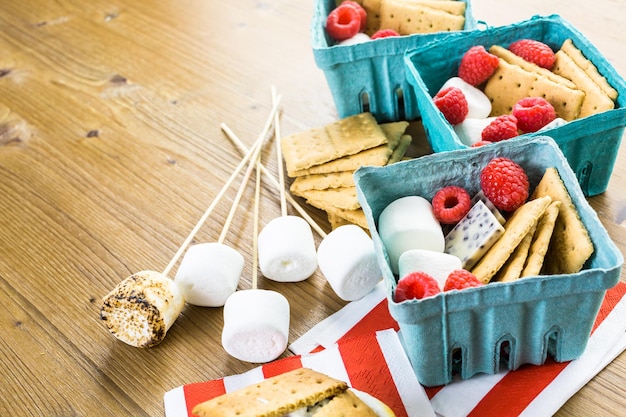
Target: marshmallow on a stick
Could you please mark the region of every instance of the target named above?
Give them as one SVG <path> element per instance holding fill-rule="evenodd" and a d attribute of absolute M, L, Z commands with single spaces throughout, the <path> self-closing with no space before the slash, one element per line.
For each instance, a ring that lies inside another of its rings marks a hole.
<path fill-rule="evenodd" d="M 377 260 L 373 243 L 371 239 L 363 229 L 355 225 L 348 224 L 338 227 L 326 236 L 319 245 L 317 255 L 320 269 L 336 294 L 345 301 L 353 301 L 361 298 L 370 292 L 381 279 L 382 275 Z"/>
<path fill-rule="evenodd" d="M 227 353 L 240 360 L 253 363 L 264 363 L 274 360 L 284 352 L 288 343 L 290 316 L 290 307 L 287 299 L 278 292 L 258 289 L 236 291 L 230 296 L 224 306 L 224 324 L 222 336 L 222 344 Z"/>
<path fill-rule="evenodd" d="M 398 262 L 400 257 L 405 251 L 413 249 L 422 249 L 443 252 L 445 245 L 444 235 L 440 224 L 434 214 L 431 202 L 420 196 L 406 196 L 398 199 L 389 204 L 381 213 L 378 220 L 379 235 L 384 245 L 389 257 L 390 266 L 394 274 L 399 274 Z"/>
<path fill-rule="evenodd" d="M 154 346 L 160 343 L 181 312 L 185 302 L 184 296 L 175 283 L 164 275 L 154 271 L 141 271 L 130 276 L 118 284 L 103 300 L 100 313 L 100 317 L 109 331 L 118 339 L 131 346 L 145 348 Z"/>
<path fill-rule="evenodd" d="M 242 272 L 244 264 L 244 258 L 239 252 L 220 242 L 200 243 L 190 247 L 183 258 L 175 277 L 175 281 L 185 295 L 187 302 L 193 305 L 205 307 L 218 307 L 223 306 L 227 299 L 237 288 Z"/>
<path fill-rule="evenodd" d="M 318 265 L 314 239 L 311 228 L 305 220 L 297 216 L 279 216 L 267 223 L 258 236 L 258 250 L 259 264 L 261 271 L 265 277 L 280 282 L 298 282 L 306 279 L 314 273 Z"/>

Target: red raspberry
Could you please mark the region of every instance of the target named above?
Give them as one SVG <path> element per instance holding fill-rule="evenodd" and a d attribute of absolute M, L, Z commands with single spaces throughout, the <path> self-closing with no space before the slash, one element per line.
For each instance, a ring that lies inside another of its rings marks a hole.
<path fill-rule="evenodd" d="M 490 141 L 479 140 L 481 141 L 475 142 L 475 143 L 470 146 L 472 147 L 478 147 L 494 143 Z"/>
<path fill-rule="evenodd" d="M 518 135 L 517 118 L 512 115 L 502 115 L 497 117 L 487 126 L 482 130 L 481 137 L 483 141 L 496 142 L 503 140 L 509 139 Z"/>
<path fill-rule="evenodd" d="M 512 114 L 518 119 L 518 127 L 523 133 L 535 132 L 554 120 L 556 117 L 556 113 L 554 108 L 546 99 L 539 97 L 527 97 L 518 101 L 513 107 Z"/>
<path fill-rule="evenodd" d="M 351 38 L 359 32 L 361 24 L 359 13 L 354 7 L 348 5 L 343 7 L 341 5 L 329 13 L 326 23 L 326 30 L 330 37 L 331 37 L 337 41 L 342 41 Z"/>
<path fill-rule="evenodd" d="M 437 280 L 425 272 L 412 272 L 400 279 L 397 285 L 394 298 L 396 303 L 411 299 L 420 299 L 438 294 L 440 291 Z"/>
<path fill-rule="evenodd" d="M 399 33 L 392 29 L 381 29 L 377 31 L 371 36 L 371 40 L 382 38 L 397 36 L 401 36 L 400 35 Z"/>
<path fill-rule="evenodd" d="M 360 20 L 360 24 L 359 31 L 363 33 L 366 29 L 367 23 L 367 13 L 365 9 L 360 4 L 355 1 L 349 0 L 344 0 L 338 7 L 353 7 L 359 14 Z"/>
<path fill-rule="evenodd" d="M 457 186 L 446 186 L 435 193 L 432 200 L 432 203 L 434 214 L 440 223 L 445 224 L 455 224 L 463 218 L 471 208 L 471 199 L 468 193 L 464 188 Z"/>
<path fill-rule="evenodd" d="M 499 64 L 499 58 L 489 52 L 481 45 L 471 47 L 468 51 L 466 51 L 461 60 L 458 71 L 458 76 L 468 83 L 474 86 L 478 86 L 487 80 L 492 75 Z"/>
<path fill-rule="evenodd" d="M 495 157 L 482 170 L 480 176 L 480 186 L 486 197 L 499 209 L 504 211 L 511 212 L 515 210 L 527 201 L 529 190 L 529 183 L 527 175 L 525 171 L 521 166 L 510 159 L 505 157 Z"/>
<path fill-rule="evenodd" d="M 463 92 L 457 87 L 453 87 L 451 86 L 439 91 L 433 99 L 434 103 L 443 114 L 446 119 L 450 124 L 455 125 L 461 123 L 466 117 L 469 111 L 468 104 Z"/>
<path fill-rule="evenodd" d="M 477 287 L 484 285 L 474 274 L 466 270 L 462 269 L 458 269 L 451 272 L 448 276 L 444 285 L 444 291 L 455 290 L 461 290 L 466 288 Z"/>
<path fill-rule="evenodd" d="M 521 39 L 510 44 L 508 49 L 515 54 L 523 58 L 527 61 L 531 62 L 543 68 L 550 69 L 553 67 L 555 60 L 555 55 L 551 48 L 545 43 L 531 39 Z"/>

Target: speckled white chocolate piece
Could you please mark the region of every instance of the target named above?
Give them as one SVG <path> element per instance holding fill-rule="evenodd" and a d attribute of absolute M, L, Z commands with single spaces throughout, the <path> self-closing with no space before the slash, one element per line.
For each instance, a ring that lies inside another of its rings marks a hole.
<path fill-rule="evenodd" d="M 454 255 L 461 259 L 463 268 L 468 269 L 472 268 L 504 232 L 504 228 L 488 207 L 482 201 L 478 201 L 470 210 L 466 215 L 448 234 L 445 239 L 445 252 L 449 254 Z"/>

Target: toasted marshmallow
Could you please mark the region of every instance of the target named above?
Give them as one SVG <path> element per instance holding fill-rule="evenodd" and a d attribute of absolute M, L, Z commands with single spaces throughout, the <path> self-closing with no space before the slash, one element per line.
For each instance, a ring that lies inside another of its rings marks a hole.
<path fill-rule="evenodd" d="M 274 360 L 284 352 L 288 343 L 290 316 L 290 307 L 286 298 L 279 293 L 274 291 L 256 289 L 237 291 L 230 296 L 224 306 L 224 325 L 222 335 L 222 344 L 227 353 L 240 360 L 255 363 L 264 363 Z"/>
<path fill-rule="evenodd" d="M 394 274 L 399 274 L 398 264 L 399 258 L 405 251 L 413 249 L 422 249 L 443 252 L 445 245 L 444 235 L 440 224 L 434 214 L 431 203 L 423 197 L 417 196 L 407 196 L 398 199 L 389 204 L 380 214 L 378 222 L 379 235 L 384 245 L 389 257 L 390 266 Z"/>
<path fill-rule="evenodd" d="M 175 282 L 160 273 L 152 271 L 143 271 L 131 275 L 120 283 L 103 299 L 100 313 L 100 317 L 104 322 L 107 328 L 116 338 L 129 345 L 143 348 L 155 346 L 161 342 L 170 328 L 178 317 L 185 303 L 184 297 Z"/>
<path fill-rule="evenodd" d="M 239 252 L 222 243 L 212 242 L 194 245 L 189 248 L 185 254 L 176 274 L 175 281 L 180 288 L 189 304 L 205 307 L 222 307 L 227 299 L 237 288 L 244 265 L 244 258 Z"/>
<path fill-rule="evenodd" d="M 260 270 L 265 277 L 280 282 L 298 282 L 306 279 L 314 273 L 318 266 L 314 239 L 310 225 L 303 218 L 296 216 L 280 216 L 269 221 L 258 235 L 258 257 Z"/>
<path fill-rule="evenodd" d="M 382 276 L 378 263 L 372 240 L 363 229 L 355 225 L 345 225 L 337 228 L 327 235 L 319 245 L 317 255 L 320 269 L 329 283 L 331 287 L 340 298 L 346 301 L 353 301 L 361 298 L 370 292 L 380 280 Z"/>

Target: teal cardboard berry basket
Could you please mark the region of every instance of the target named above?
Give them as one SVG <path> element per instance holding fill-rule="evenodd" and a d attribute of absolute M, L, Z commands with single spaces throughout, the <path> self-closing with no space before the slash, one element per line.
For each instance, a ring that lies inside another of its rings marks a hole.
<path fill-rule="evenodd" d="M 386 286 L 389 310 L 399 325 L 400 338 L 418 379 L 424 386 L 438 386 L 451 382 L 455 375 L 465 380 L 479 373 L 493 374 L 502 369 L 516 369 L 525 364 L 543 364 L 549 355 L 559 362 L 573 360 L 583 353 L 606 290 L 618 283 L 624 258 L 583 195 L 575 176 L 553 138 L 537 136 L 530 138 L 517 138 L 487 146 L 437 153 L 384 167 L 361 167 L 355 174 L 357 193 L 368 223 Z M 594 244 L 594 252 L 580 273 L 529 277 L 506 283 L 491 283 L 481 287 L 439 293 L 434 297 L 395 303 L 393 297 L 397 282 L 389 263 L 389 258 L 378 232 L 378 217 L 387 205 L 401 197 L 419 195 L 430 200 L 438 189 L 451 184 L 462 186 L 472 195 L 479 191 L 478 172 L 495 156 L 504 156 L 513 159 L 526 170 L 532 191 L 548 167 L 557 169 Z"/>
<path fill-rule="evenodd" d="M 467 147 L 459 138 L 452 127 L 433 103 L 432 98 L 442 86 L 446 80 L 456 75 L 462 55 L 472 46 L 482 45 L 487 49 L 495 44 L 506 47 L 514 41 L 523 38 L 530 38 L 544 42 L 557 51 L 568 37 L 596 67 L 618 93 L 615 109 L 572 121 L 559 127 L 523 136 L 548 135 L 555 139 L 576 175 L 585 196 L 593 196 L 604 192 L 608 186 L 626 124 L 626 82 L 583 34 L 558 15 L 535 16 L 528 20 L 505 26 L 473 30 L 461 34 L 453 33 L 438 42 L 423 46 L 407 52 L 405 59 L 409 81 L 414 85 L 419 109 L 428 140 L 435 152 L 448 151 Z"/>
<path fill-rule="evenodd" d="M 400 120 L 411 120 L 418 117 L 416 97 L 405 73 L 406 69 L 403 58 L 406 51 L 442 38 L 451 32 L 441 32 L 380 39 L 360 44 L 339 46 L 326 34 L 325 25 L 328 14 L 336 7 L 336 0 L 315 0 L 311 29 L 311 43 L 315 61 L 318 67 L 323 70 L 340 118 L 368 111 L 372 113 L 379 123 Z M 476 21 L 473 15 L 470 0 L 465 0 L 466 5 L 464 30 L 475 29 Z"/>

